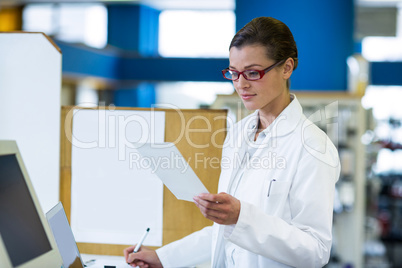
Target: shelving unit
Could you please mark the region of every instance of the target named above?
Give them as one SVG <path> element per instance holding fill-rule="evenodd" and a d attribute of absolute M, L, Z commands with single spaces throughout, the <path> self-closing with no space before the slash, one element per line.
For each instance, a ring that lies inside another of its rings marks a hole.
<path fill-rule="evenodd" d="M 402 257 L 400 253 L 402 249 L 402 170 L 400 170 L 402 154 L 402 147 L 400 143 L 392 138 L 391 134 L 388 140 L 375 140 L 371 145 L 379 155 L 375 155 L 375 163 L 374 167 L 378 164 L 377 168 L 373 169 L 370 175 L 368 184 L 369 188 L 367 201 L 368 205 L 367 214 L 377 220 L 380 227 L 379 237 L 381 242 L 385 247 L 386 251 L 386 257 L 389 263 L 389 268 L 397 268 L 402 266 Z M 391 130 L 400 129 L 402 122 L 391 118 L 387 121 Z"/>
<path fill-rule="evenodd" d="M 341 174 L 339 180 L 336 185 L 337 195 L 334 208 L 334 240 L 332 252 L 333 259 L 338 261 L 342 268 L 348 264 L 357 268 L 364 267 L 364 259 L 363 253 L 365 237 L 364 229 L 365 223 L 366 181 L 367 168 L 365 154 L 365 145 L 362 144 L 361 138 L 368 128 L 368 113 L 361 105 L 361 97 L 345 93 L 315 93 L 301 93 L 297 94 L 298 99 L 303 107 L 305 115 L 318 126 L 326 132 L 329 137 L 338 148 L 341 164 Z M 318 112 L 320 116 L 316 119 Z"/>

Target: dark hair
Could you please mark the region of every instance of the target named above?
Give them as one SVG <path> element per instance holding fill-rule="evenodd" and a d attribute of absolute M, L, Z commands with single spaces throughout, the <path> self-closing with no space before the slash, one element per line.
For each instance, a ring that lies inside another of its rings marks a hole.
<path fill-rule="evenodd" d="M 252 20 L 236 33 L 231 42 L 229 49 L 233 47 L 240 48 L 247 45 L 261 44 L 267 48 L 267 57 L 274 60 L 277 62 L 291 58 L 294 60 L 294 66 L 293 70 L 295 70 L 298 64 L 298 56 L 297 47 L 290 29 L 282 22 L 276 19 L 269 17 L 259 17 Z"/>

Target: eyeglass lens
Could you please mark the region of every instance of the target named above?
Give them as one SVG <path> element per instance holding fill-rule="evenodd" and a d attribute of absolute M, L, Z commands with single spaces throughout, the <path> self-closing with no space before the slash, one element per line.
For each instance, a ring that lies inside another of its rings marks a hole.
<path fill-rule="evenodd" d="M 257 71 L 250 70 L 242 72 L 238 72 L 233 70 L 225 70 L 224 75 L 224 77 L 230 80 L 236 80 L 239 78 L 240 74 L 243 74 L 247 80 L 257 80 L 261 78 L 261 74 Z"/>

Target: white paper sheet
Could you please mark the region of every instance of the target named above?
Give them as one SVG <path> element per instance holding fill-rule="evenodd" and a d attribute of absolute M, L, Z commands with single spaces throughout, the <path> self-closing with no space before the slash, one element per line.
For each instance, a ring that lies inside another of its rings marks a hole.
<path fill-rule="evenodd" d="M 158 144 L 137 144 L 135 145 L 142 156 L 142 166 L 146 167 L 151 166 L 151 173 L 157 174 L 159 178 L 178 199 L 193 202 L 193 197 L 201 193 L 208 193 L 208 191 L 189 165 L 175 145 L 172 143 L 162 143 Z"/>
<path fill-rule="evenodd" d="M 163 185 L 156 175 L 149 172 L 145 169 L 137 169 L 134 163 L 138 157 L 138 153 L 132 146 L 133 142 L 164 142 L 165 113 L 160 111 L 156 112 L 144 111 L 88 110 L 74 110 L 73 127 L 71 209 L 71 226 L 77 242 L 116 244 L 123 244 L 128 245 L 137 243 L 146 229 L 151 228 L 144 245 L 155 246 L 162 246 L 163 200 Z"/>

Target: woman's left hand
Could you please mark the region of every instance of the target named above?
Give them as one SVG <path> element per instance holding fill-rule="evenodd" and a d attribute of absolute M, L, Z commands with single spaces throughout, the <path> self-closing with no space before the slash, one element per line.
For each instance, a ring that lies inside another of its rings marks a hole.
<path fill-rule="evenodd" d="M 206 193 L 196 195 L 193 199 L 203 215 L 207 218 L 219 224 L 228 225 L 237 223 L 240 212 L 240 201 L 232 196 L 226 193 L 212 194 Z"/>

